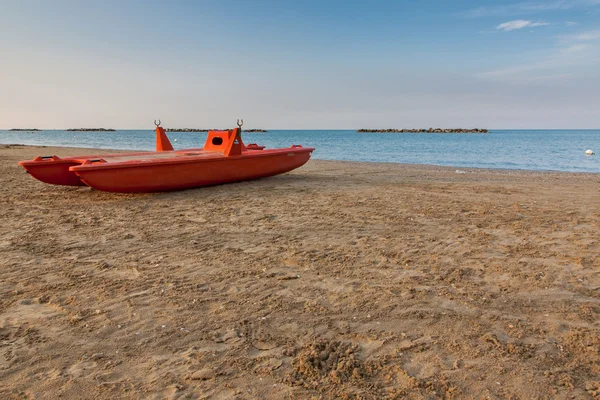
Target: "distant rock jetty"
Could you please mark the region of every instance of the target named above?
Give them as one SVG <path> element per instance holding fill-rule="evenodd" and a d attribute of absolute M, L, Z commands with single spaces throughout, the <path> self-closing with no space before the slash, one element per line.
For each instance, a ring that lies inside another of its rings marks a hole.
<path fill-rule="evenodd" d="M 454 129 L 428 128 L 430 129 L 360 129 L 356 132 L 369 133 L 487 133 L 490 132 L 486 129 L 477 129 L 479 128 L 471 129 L 460 129 L 462 128 Z"/>
<path fill-rule="evenodd" d="M 42 131 L 39 129 L 26 129 L 17 128 L 13 129 L 8 130 L 10 131 Z"/>
<path fill-rule="evenodd" d="M 68 129 L 65 131 L 84 132 L 114 132 L 115 130 L 116 129 L 98 128 L 71 128 L 73 129 Z"/>
<path fill-rule="evenodd" d="M 165 128 L 165 131 L 170 132 L 207 132 L 210 130 L 216 130 L 214 129 L 206 129 L 186 128 L 178 128 L 180 129 L 174 128 Z"/>
<path fill-rule="evenodd" d="M 168 129 L 164 129 L 168 132 L 206 132 L 216 130 L 227 130 L 225 129 L 206 129 L 186 128 L 166 128 Z M 244 132 L 268 132 L 267 130 L 259 129 L 246 129 L 248 130 L 244 130 Z"/>

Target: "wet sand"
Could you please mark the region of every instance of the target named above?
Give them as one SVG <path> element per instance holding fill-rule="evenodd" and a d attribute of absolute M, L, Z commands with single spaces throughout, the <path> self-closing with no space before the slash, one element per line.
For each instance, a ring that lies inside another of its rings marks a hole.
<path fill-rule="evenodd" d="M 0 145 L 0 398 L 202 398 L 277 399 L 300 398 L 460 398 L 475 399 L 592 398 L 600 396 L 600 175 L 463 169 L 408 165 L 313 161 L 291 173 L 262 180 L 173 193 L 126 195 L 46 185 L 29 177 L 16 163 L 35 156 L 104 153 L 99 151 Z"/>

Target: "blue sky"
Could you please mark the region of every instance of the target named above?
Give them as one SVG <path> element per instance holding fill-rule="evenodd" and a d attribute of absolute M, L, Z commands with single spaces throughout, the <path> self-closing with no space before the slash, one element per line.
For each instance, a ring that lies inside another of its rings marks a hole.
<path fill-rule="evenodd" d="M 292 129 L 384 127 L 594 128 L 600 127 L 600 0 L 478 1 L 465 0 L 365 1 L 276 1 L 272 0 L 170 1 L 63 1 L 0 0 L 0 94 L 0 128 L 27 127 L 54 128 L 80 127 L 151 128 L 153 119 L 160 118 L 170 127 L 226 127 L 242 116 L 249 127 Z"/>

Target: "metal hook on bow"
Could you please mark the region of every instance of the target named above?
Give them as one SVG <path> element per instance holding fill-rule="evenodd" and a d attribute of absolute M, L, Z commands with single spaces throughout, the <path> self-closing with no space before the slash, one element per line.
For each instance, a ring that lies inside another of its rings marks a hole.
<path fill-rule="evenodd" d="M 242 127 L 244 122 L 243 123 L 243 119 L 238 119 L 237 122 L 238 127 L 240 128 Z"/>
<path fill-rule="evenodd" d="M 157 123 L 155 119 L 154 122 L 155 126 L 159 127 L 161 124 L 161 122 L 159 118 L 158 123 Z"/>

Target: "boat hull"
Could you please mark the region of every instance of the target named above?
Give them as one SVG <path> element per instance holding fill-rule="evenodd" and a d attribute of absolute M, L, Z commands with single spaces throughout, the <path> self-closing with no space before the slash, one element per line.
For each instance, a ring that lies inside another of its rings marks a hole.
<path fill-rule="evenodd" d="M 313 148 L 292 148 L 286 149 L 266 150 L 247 152 L 239 156 L 193 157 L 195 156 L 154 160 L 149 160 L 114 163 L 91 163 L 69 168 L 86 184 L 98 190 L 121 193 L 158 192 L 180 190 L 262 178 L 288 172 L 305 164 L 310 158 Z"/>
<path fill-rule="evenodd" d="M 49 184 L 72 186 L 85 186 L 85 185 L 74 172 L 69 171 L 69 168 L 75 166 L 80 165 L 84 160 L 65 159 L 53 158 L 49 157 L 45 158 L 39 157 L 40 160 L 24 161 L 19 162 L 19 165 L 26 169 L 29 174 L 36 179 Z"/>

